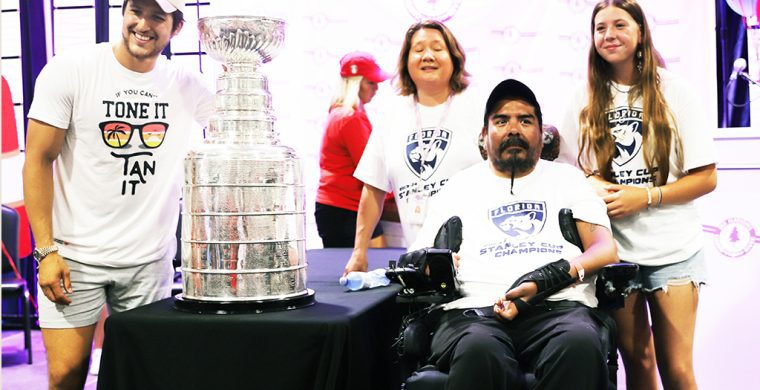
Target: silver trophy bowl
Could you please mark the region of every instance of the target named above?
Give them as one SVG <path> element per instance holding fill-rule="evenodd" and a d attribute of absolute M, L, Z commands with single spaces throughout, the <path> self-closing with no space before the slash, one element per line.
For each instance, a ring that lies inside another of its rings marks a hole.
<path fill-rule="evenodd" d="M 183 294 L 175 298 L 175 306 L 182 310 L 213 313 L 250 312 L 290 309 L 306 306 L 314 303 L 314 292 L 306 287 L 305 214 L 305 197 L 300 160 L 293 149 L 279 144 L 266 76 L 260 70 L 260 66 L 274 58 L 284 39 L 284 21 L 265 17 L 224 16 L 199 19 L 198 26 L 201 41 L 207 53 L 213 58 L 225 64 L 225 72 L 217 79 L 217 91 L 204 144 L 190 151 L 185 159 L 185 180 L 183 194 L 182 229 L 182 262 Z"/>
<path fill-rule="evenodd" d="M 198 21 L 198 29 L 203 47 L 207 54 L 217 61 L 227 64 L 251 64 L 255 66 L 269 62 L 278 52 L 284 41 L 285 22 L 280 19 L 252 16 L 220 16 L 203 18 Z"/>

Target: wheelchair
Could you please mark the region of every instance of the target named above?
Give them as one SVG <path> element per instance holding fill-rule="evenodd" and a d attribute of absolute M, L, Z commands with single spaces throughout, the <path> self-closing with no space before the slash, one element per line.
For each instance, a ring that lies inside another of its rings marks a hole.
<path fill-rule="evenodd" d="M 402 378 L 406 378 L 401 389 L 412 390 L 433 390 L 444 389 L 449 375 L 438 370 L 436 366 L 428 362 L 433 332 L 437 324 L 441 305 L 458 297 L 458 286 L 451 257 L 452 249 L 458 251 L 458 243 L 452 244 L 448 242 L 441 242 L 437 239 L 433 249 L 427 249 L 428 255 L 433 257 L 431 262 L 429 258 L 429 275 L 407 264 L 402 264 L 403 254 L 399 264 L 391 262 L 387 271 L 388 278 L 402 284 L 402 288 L 397 297 L 397 303 L 406 304 L 410 313 L 403 319 L 400 333 L 396 345 L 400 359 Z M 597 273 L 596 295 L 600 303 L 594 313 L 600 327 L 600 337 L 603 355 L 607 357 L 608 379 L 608 389 L 617 389 L 617 380 L 618 358 L 616 336 L 617 329 L 614 320 L 606 312 L 622 307 L 625 297 L 623 291 L 638 270 L 637 264 L 617 263 L 606 266 Z M 559 214 L 560 228 L 565 239 L 583 250 L 571 209 L 562 209 Z M 532 388 L 536 382 L 535 374 L 525 369 L 522 380 L 527 388 Z"/>

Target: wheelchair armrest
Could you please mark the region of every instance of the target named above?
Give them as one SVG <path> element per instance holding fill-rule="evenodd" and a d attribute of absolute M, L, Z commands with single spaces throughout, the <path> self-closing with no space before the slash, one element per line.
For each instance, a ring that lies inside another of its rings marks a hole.
<path fill-rule="evenodd" d="M 598 272 L 598 276 L 596 284 L 596 296 L 599 302 L 598 307 L 604 310 L 610 310 L 622 307 L 624 303 L 625 293 L 625 288 L 628 282 L 635 276 L 638 269 L 638 265 L 627 263 L 616 263 L 605 266 Z M 559 211 L 559 219 L 560 229 L 563 236 L 567 241 L 575 245 L 583 251 L 584 249 L 577 228 L 573 214 L 571 209 L 564 208 Z"/>
<path fill-rule="evenodd" d="M 596 284 L 596 295 L 599 301 L 598 308 L 605 310 L 611 310 L 623 307 L 624 301 L 626 294 L 625 290 L 629 281 L 633 279 L 638 271 L 638 265 L 630 263 L 614 263 L 604 267 L 598 272 L 598 276 Z"/>
<path fill-rule="evenodd" d="M 559 213 L 559 224 L 561 233 L 564 239 L 572 244 L 576 246 L 583 252 L 584 248 L 578 232 L 572 210 L 568 208 L 562 208 Z"/>
<path fill-rule="evenodd" d="M 638 265 L 630 263 L 616 263 L 612 264 L 609 264 L 601 269 L 598 275 L 606 281 L 610 281 L 613 283 L 624 283 L 630 281 L 635 276 L 638 269 Z"/>

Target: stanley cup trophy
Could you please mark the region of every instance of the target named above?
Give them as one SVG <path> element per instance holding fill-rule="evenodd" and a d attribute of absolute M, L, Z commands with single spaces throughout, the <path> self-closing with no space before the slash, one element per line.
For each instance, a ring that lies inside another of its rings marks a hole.
<path fill-rule="evenodd" d="M 212 58 L 223 63 L 225 71 L 218 79 L 214 113 L 210 118 L 204 144 L 189 153 L 185 160 L 184 202 L 182 217 L 182 263 L 183 293 L 174 299 L 177 309 L 199 312 L 255 312 L 298 308 L 314 304 L 314 292 L 306 287 L 305 200 L 300 161 L 291 148 L 280 145 L 275 127 L 267 81 L 259 67 L 273 58 L 284 41 L 284 20 L 261 17 L 232 16 L 203 18 L 198 21 L 200 38 L 206 52 Z"/>

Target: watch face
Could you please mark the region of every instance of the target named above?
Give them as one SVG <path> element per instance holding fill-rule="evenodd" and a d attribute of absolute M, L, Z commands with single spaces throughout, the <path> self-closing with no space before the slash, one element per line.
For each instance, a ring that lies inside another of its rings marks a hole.
<path fill-rule="evenodd" d="M 38 263 L 48 255 L 51 253 L 58 251 L 58 247 L 57 246 L 53 246 L 51 247 L 46 247 L 41 249 L 39 248 L 35 248 L 32 253 L 33 256 Z"/>

